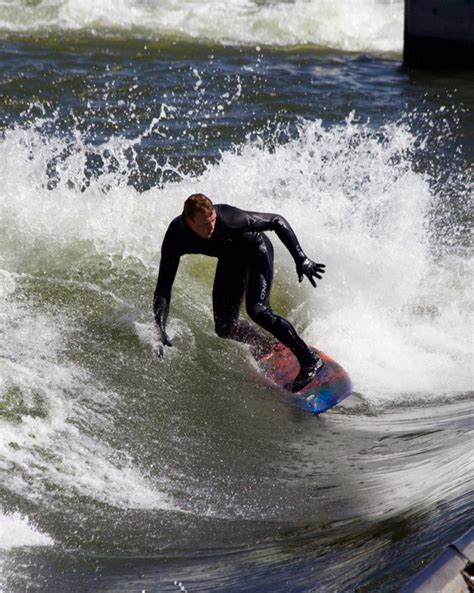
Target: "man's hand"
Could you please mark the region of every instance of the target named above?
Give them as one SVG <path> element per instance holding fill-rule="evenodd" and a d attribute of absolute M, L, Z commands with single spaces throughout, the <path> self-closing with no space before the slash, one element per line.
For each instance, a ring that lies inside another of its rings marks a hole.
<path fill-rule="evenodd" d="M 159 359 L 163 359 L 164 353 L 164 346 L 171 347 L 173 346 L 165 330 L 158 328 L 158 342 L 153 348 L 153 353 L 155 357 Z"/>
<path fill-rule="evenodd" d="M 302 282 L 304 276 L 306 276 L 314 287 L 316 287 L 316 283 L 313 277 L 315 277 L 322 280 L 322 275 L 325 271 L 325 264 L 316 263 L 309 259 L 305 258 L 296 266 L 299 282 Z"/>

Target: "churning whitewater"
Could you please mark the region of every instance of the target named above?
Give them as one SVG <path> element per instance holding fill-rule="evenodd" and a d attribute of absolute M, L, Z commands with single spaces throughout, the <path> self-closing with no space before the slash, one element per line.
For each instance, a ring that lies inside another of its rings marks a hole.
<path fill-rule="evenodd" d="M 380 2 L 376 0 L 340 0 L 336 3 L 329 0 L 298 0 L 290 2 L 239 0 L 223 3 L 216 0 L 188 0 L 185 6 L 175 0 L 160 2 L 153 0 L 109 0 L 100 2 L 88 0 L 78 3 L 71 0 L 51 0 L 33 5 L 17 0 L 9 0 L 0 15 L 0 30 L 7 34 L 46 35 L 67 32 L 91 33 L 95 35 L 136 37 L 153 40 L 172 38 L 187 41 L 240 45 L 297 46 L 305 45 L 326 47 L 346 51 L 393 52 L 400 53 L 402 46 L 403 3 L 399 0 Z"/>
<path fill-rule="evenodd" d="M 281 213 L 291 221 L 305 247 L 328 265 L 329 273 L 322 292 L 301 286 L 291 307 L 309 342 L 321 343 L 338 358 L 343 358 L 355 381 L 356 390 L 364 393 L 371 403 L 387 403 L 408 394 L 412 397 L 440 397 L 469 390 L 469 280 L 466 258 L 449 250 L 439 257 L 437 246 L 442 240 L 430 226 L 430 217 L 438 196 L 433 193 L 429 177 L 415 172 L 411 158 L 416 139 L 404 124 L 392 123 L 376 131 L 350 118 L 343 125 L 327 130 L 318 122 L 301 122 L 298 138 L 270 150 L 257 140 L 223 154 L 222 159 L 199 176 L 182 174 L 180 183 L 170 183 L 137 195 L 119 170 L 129 165 L 124 149 L 134 143 L 114 138 L 100 147 L 86 144 L 77 132 L 75 150 L 61 162 L 55 189 L 50 191 L 45 173 L 59 153 L 66 153 L 67 140 L 41 136 L 34 128 L 8 130 L 2 142 L 3 176 L 2 218 L 6 237 L 4 248 L 8 276 L 20 273 L 26 261 L 29 269 L 37 272 L 49 264 L 63 266 L 96 257 L 98 261 L 129 260 L 144 268 L 151 280 L 156 273 L 160 245 L 168 222 L 178 213 L 183 196 L 202 190 L 217 200 L 232 203 L 242 208 Z M 81 191 L 90 152 L 116 164 L 117 173 L 101 175 L 86 191 Z M 291 292 L 292 261 L 277 243 L 279 253 L 277 295 Z M 193 272 L 184 264 L 178 280 L 183 291 Z M 69 322 L 41 321 L 56 333 Z M 128 305 L 120 296 L 110 292 L 110 301 L 119 307 Z M 84 290 L 103 291 L 98 285 L 85 283 Z M 21 242 L 23 249 L 19 258 L 17 248 Z M 145 322 L 147 310 L 138 317 Z M 145 336 L 154 336 L 151 326 Z M 20 181 L 15 171 L 23 170 Z"/>

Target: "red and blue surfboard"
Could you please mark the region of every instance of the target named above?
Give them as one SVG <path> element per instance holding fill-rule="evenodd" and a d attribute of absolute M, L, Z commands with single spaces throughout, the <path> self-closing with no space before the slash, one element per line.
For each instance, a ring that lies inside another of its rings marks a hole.
<path fill-rule="evenodd" d="M 352 383 L 348 374 L 339 364 L 326 354 L 312 347 L 310 348 L 324 360 L 324 366 L 312 381 L 299 392 L 292 394 L 295 403 L 304 410 L 314 414 L 320 414 L 332 408 L 352 394 Z M 281 344 L 278 344 L 269 352 L 256 360 L 265 378 L 275 385 L 283 388 L 294 380 L 299 371 L 299 363 L 290 350 Z"/>

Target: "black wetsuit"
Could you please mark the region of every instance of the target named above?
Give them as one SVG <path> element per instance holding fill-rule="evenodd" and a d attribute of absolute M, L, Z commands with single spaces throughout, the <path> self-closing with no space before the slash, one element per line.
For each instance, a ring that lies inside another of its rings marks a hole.
<path fill-rule="evenodd" d="M 176 217 L 170 224 L 163 240 L 158 280 L 154 296 L 154 314 L 158 327 L 165 330 L 172 288 L 181 256 L 185 254 L 202 254 L 218 258 L 213 291 L 213 307 L 216 333 L 220 336 L 264 347 L 264 337 L 247 322 L 239 318 L 240 307 L 245 294 L 247 313 L 251 319 L 292 350 L 301 362 L 308 354 L 308 348 L 290 323 L 284 318 L 274 313 L 269 304 L 269 300 L 273 274 L 273 246 L 263 231 L 274 231 L 290 252 L 297 265 L 306 258 L 291 227 L 282 216 L 275 214 L 248 212 L 229 205 L 215 205 L 216 225 L 210 238 L 202 238 L 190 229 L 183 215 Z"/>

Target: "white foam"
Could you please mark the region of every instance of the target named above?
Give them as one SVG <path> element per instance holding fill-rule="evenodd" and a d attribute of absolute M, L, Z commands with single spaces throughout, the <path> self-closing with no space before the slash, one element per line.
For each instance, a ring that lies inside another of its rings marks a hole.
<path fill-rule="evenodd" d="M 18 513 L 4 514 L 0 510 L 0 550 L 9 550 L 13 548 L 27 546 L 50 546 L 54 544 L 54 540 L 47 534 L 41 532 L 30 522 L 29 518 Z"/>
<path fill-rule="evenodd" d="M 110 30 L 153 39 L 169 36 L 201 41 L 250 45 L 263 44 L 281 46 L 310 44 L 351 51 L 379 51 L 402 52 L 403 2 L 398 0 L 307 0 L 254 2 L 250 0 L 235 0 L 223 2 L 216 0 L 188 0 L 184 3 L 177 0 L 66 0 L 45 0 L 39 3 L 26 3 L 21 0 L 7 0 L 0 18 L 0 31 L 28 33 L 42 33 L 62 31 L 85 31 L 100 35 Z"/>
<path fill-rule="evenodd" d="M 10 298 L 1 299 L 0 354 L 0 399 L 3 413 L 0 422 L 0 468 L 4 487 L 31 501 L 44 500 L 51 490 L 60 490 L 66 495 L 80 494 L 122 508 L 173 508 L 172 502 L 157 484 L 147 480 L 126 453 L 111 447 L 101 436 L 111 422 L 106 406 L 112 409 L 116 398 L 114 393 L 104 388 L 80 366 L 67 362 L 63 354 L 68 333 L 74 326 L 74 321 L 58 314 L 38 313 L 15 301 L 10 293 Z M 4 271 L 2 277 L 9 277 Z"/>
<path fill-rule="evenodd" d="M 471 356 L 472 328 L 468 315 L 472 306 L 470 291 L 472 266 L 469 259 L 451 254 L 437 259 L 431 255 L 428 219 L 435 196 L 426 177 L 413 171 L 408 155 L 415 139 L 403 126 L 394 124 L 386 127 L 378 138 L 365 126 L 349 121 L 346 126 L 325 131 L 319 123 L 307 123 L 299 140 L 280 147 L 273 152 L 247 147 L 240 156 L 226 155 L 218 171 L 211 171 L 200 187 L 213 195 L 221 195 L 224 183 L 231 189 L 225 199 L 251 209 L 280 211 L 292 222 L 308 255 L 327 264 L 327 273 L 316 292 L 307 283 L 298 287 L 291 280 L 294 276 L 293 263 L 287 257 L 288 289 L 302 303 L 293 314 L 308 341 L 318 345 L 344 364 L 354 380 L 356 389 L 368 395 L 372 401 L 385 401 L 408 395 L 434 397 L 472 390 Z"/>

